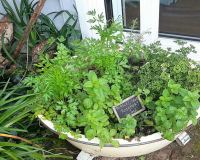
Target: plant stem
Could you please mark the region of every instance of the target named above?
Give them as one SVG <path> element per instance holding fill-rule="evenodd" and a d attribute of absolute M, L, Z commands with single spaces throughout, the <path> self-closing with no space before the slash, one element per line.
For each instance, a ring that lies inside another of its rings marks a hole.
<path fill-rule="evenodd" d="M 24 44 L 28 38 L 30 33 L 33 26 L 37 20 L 41 12 L 41 11 L 43 8 L 46 1 L 47 0 L 39 0 L 39 1 L 35 9 L 33 14 L 32 15 L 30 20 L 23 34 L 23 35 L 18 43 L 17 47 L 13 55 L 13 58 L 16 59 L 20 53 L 20 52 L 22 49 L 24 45 Z"/>
<path fill-rule="evenodd" d="M 31 141 L 24 138 L 19 137 L 17 136 L 6 134 L 4 134 L 0 133 L 0 137 L 4 137 L 8 138 L 17 139 L 27 143 L 33 145 L 37 147 L 41 147 L 40 146 L 32 143 Z"/>

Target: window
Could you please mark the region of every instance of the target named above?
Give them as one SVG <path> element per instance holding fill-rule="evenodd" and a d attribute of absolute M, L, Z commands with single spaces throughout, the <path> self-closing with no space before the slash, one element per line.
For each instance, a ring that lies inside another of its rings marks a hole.
<path fill-rule="evenodd" d="M 137 19 L 139 25 L 137 29 L 148 29 L 148 24 L 150 29 L 156 31 L 155 27 L 157 27 L 158 33 L 161 36 L 165 36 L 177 38 L 184 38 L 192 40 L 200 40 L 200 0 L 112 0 L 112 5 L 114 20 L 121 16 L 123 25 L 125 29 L 130 29 L 132 24 L 133 20 Z"/>
<path fill-rule="evenodd" d="M 164 48 L 170 47 L 175 50 L 179 48 L 174 41 L 181 38 L 187 39 L 188 45 L 191 44 L 195 46 L 197 51 L 199 54 L 191 54 L 190 58 L 200 62 L 200 4 L 200 0 L 75 0 L 76 2 L 77 11 L 80 12 L 79 17 L 79 21 L 82 34 L 83 38 L 88 37 L 96 37 L 96 33 L 90 30 L 91 24 L 87 23 L 88 18 L 87 12 L 95 9 L 99 14 L 102 13 L 108 20 L 112 19 L 116 20 L 120 22 L 124 25 L 125 31 L 125 36 L 129 35 L 129 29 L 131 21 L 138 17 L 140 24 L 139 28 L 139 32 L 142 33 L 148 32 L 150 34 L 144 34 L 143 38 L 143 42 L 148 44 L 159 40 Z M 124 19 L 121 18 L 124 17 Z"/>
<path fill-rule="evenodd" d="M 140 20 L 140 0 L 122 0 L 122 6 L 123 14 L 122 12 L 123 18 L 123 24 L 125 28 L 130 29 L 132 27 L 134 19 L 135 20 L 137 20 L 137 24 L 134 29 L 139 29 L 140 27 L 139 28 Z"/>
<path fill-rule="evenodd" d="M 176 37 L 187 37 L 192 40 L 195 36 L 196 37 L 200 38 L 200 1 L 198 0 L 160 0 L 160 11 L 159 32 L 161 33 L 165 33 L 162 35 L 170 35 Z"/>
<path fill-rule="evenodd" d="M 130 30 L 133 20 L 137 19 L 138 21 L 138 27 L 134 26 L 136 28 L 134 28 L 137 34 L 138 32 L 143 33 L 147 32 L 151 34 L 145 35 L 145 42 L 150 43 L 154 41 L 154 40 L 158 38 L 158 32 L 159 12 L 159 4 L 160 0 L 112 0 L 112 6 L 111 10 L 113 10 L 113 16 L 114 20 L 120 21 L 124 26 L 124 31 L 128 31 L 126 35 L 127 35 Z M 108 0 L 104 0 L 107 4 Z"/>

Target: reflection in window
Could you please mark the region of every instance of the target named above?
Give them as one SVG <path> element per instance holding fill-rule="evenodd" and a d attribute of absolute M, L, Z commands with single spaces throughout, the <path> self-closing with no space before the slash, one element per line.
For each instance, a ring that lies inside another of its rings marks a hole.
<path fill-rule="evenodd" d="M 162 33 L 173 34 L 200 38 L 200 0 L 160 0 L 160 16 L 159 31 Z"/>
<path fill-rule="evenodd" d="M 140 0 L 122 0 L 123 12 L 123 23 L 125 28 L 132 28 L 133 22 L 135 20 L 137 20 L 137 27 L 136 25 L 134 29 L 139 29 L 140 13 Z"/>

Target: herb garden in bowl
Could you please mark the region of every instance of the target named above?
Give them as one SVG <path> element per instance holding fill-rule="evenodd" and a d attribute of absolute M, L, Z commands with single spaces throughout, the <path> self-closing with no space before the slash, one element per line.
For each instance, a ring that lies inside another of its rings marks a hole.
<path fill-rule="evenodd" d="M 24 83 L 33 88 L 31 92 L 35 93 L 35 103 L 32 104 L 35 111 L 35 115 L 39 117 L 44 124 L 53 131 L 59 134 L 61 138 L 66 138 L 71 143 L 82 150 L 89 153 L 101 156 L 114 157 L 126 157 L 143 155 L 161 149 L 170 143 L 190 124 L 196 124 L 200 114 L 199 104 L 200 78 L 200 65 L 188 57 L 188 54 L 195 51 L 193 46 L 188 46 L 182 42 L 178 41 L 180 49 L 173 51 L 169 49 L 166 50 L 162 48 L 159 42 L 149 45 L 142 44 L 140 38 L 132 34 L 127 40 L 123 35 L 123 27 L 117 23 L 113 23 L 108 27 L 103 24 L 103 17 L 100 15 L 96 16 L 94 10 L 89 13 L 94 17 L 88 21 L 94 25 L 91 29 L 96 30 L 100 39 L 87 38 L 79 42 L 73 42 L 74 51 L 72 51 L 66 48 L 62 43 L 58 44 L 57 52 L 53 58 L 49 58 L 48 55 L 40 55 L 39 62 L 35 68 L 35 73 L 26 78 Z M 123 117 L 119 117 L 116 112 L 116 107 L 125 102 L 127 98 L 134 97 L 138 99 L 144 109 L 138 114 L 127 113 Z"/>

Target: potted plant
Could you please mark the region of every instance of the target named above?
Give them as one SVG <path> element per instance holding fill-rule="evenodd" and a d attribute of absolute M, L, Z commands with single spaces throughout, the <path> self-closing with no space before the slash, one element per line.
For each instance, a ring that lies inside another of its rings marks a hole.
<path fill-rule="evenodd" d="M 183 42 L 178 42 L 182 47 L 176 51 L 166 50 L 162 49 L 159 43 L 148 45 L 143 45 L 139 40 L 132 36 L 128 40 L 124 41 L 122 30 L 122 26 L 117 23 L 113 23 L 108 27 L 102 24 L 103 20 L 102 15 L 95 16 L 95 10 L 88 13 L 94 17 L 89 21 L 95 25 L 91 28 L 96 30 L 99 35 L 99 39 L 85 39 L 74 44 L 76 49 L 72 54 L 63 44 L 58 44 L 58 50 L 55 57 L 51 59 L 44 55 L 41 55 L 39 64 L 37 64 L 38 70 L 37 74 L 30 75 L 25 81 L 27 85 L 32 87 L 35 94 L 35 102 L 33 105 L 35 109 L 35 113 L 48 128 L 57 133 L 63 138 L 66 138 L 71 143 L 82 150 L 92 154 L 110 157 L 126 157 L 143 155 L 155 151 L 164 147 L 173 141 L 178 134 L 185 129 L 188 125 L 197 123 L 197 118 L 200 117 L 199 103 L 200 77 L 200 66 L 194 61 L 188 58 L 187 54 L 195 50 L 192 46 L 184 47 Z M 119 105 L 123 100 L 133 95 L 139 97 L 146 110 L 134 116 L 127 114 L 127 116 L 118 120 L 113 110 L 113 106 Z"/>

